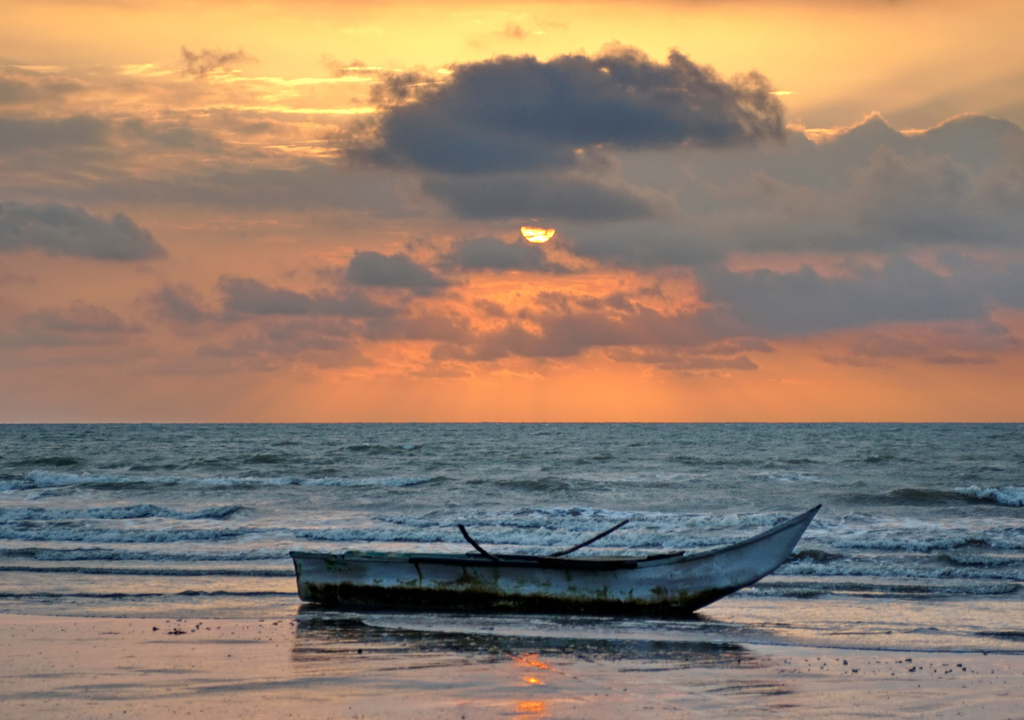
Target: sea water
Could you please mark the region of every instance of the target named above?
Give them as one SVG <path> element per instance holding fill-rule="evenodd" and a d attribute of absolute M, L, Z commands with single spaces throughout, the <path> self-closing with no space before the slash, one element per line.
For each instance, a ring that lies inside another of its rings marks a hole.
<path fill-rule="evenodd" d="M 787 563 L 755 586 L 708 607 L 692 621 L 390 613 L 373 614 L 372 622 L 403 627 L 516 634 L 790 643 L 864 648 L 1024 651 L 1024 425 L 1006 424 L 250 424 L 242 425 L 0 425 L 0 612 L 148 617 L 286 617 L 311 611 L 299 604 L 289 550 L 340 552 L 347 549 L 468 552 L 457 526 L 464 523 L 479 543 L 497 552 L 544 553 L 568 547 L 628 518 L 629 524 L 577 554 L 635 554 L 709 548 L 746 538 L 817 504 L 824 506 Z"/>

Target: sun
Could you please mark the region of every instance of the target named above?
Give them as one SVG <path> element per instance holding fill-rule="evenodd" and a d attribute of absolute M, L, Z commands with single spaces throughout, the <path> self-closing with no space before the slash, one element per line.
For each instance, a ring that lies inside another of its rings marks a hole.
<path fill-rule="evenodd" d="M 544 243 L 551 239 L 555 233 L 555 229 L 548 229 L 536 227 L 530 227 L 524 226 L 520 228 L 523 237 L 530 242 L 535 243 Z"/>

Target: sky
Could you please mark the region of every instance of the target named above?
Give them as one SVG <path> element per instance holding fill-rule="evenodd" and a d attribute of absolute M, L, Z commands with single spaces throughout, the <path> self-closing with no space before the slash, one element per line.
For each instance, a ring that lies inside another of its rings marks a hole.
<path fill-rule="evenodd" d="M 1024 81 L 1024 4 L 999 0 L 712 0 L 488 3 L 301 0 L 0 0 L 0 422 L 403 422 L 407 421 L 922 422 L 1024 421 Z"/>

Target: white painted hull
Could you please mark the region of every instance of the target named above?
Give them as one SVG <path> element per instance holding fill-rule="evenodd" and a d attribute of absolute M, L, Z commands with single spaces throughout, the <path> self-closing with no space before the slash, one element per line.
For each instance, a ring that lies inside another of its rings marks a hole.
<path fill-rule="evenodd" d="M 503 556 L 493 559 L 478 554 L 440 555 L 349 551 L 340 555 L 291 552 L 295 564 L 300 600 L 334 606 L 409 607 L 538 612 L 576 612 L 653 615 L 685 615 L 725 595 L 752 584 L 774 571 L 787 559 L 819 508 L 815 508 L 744 541 L 704 552 L 669 557 L 576 559 Z"/>

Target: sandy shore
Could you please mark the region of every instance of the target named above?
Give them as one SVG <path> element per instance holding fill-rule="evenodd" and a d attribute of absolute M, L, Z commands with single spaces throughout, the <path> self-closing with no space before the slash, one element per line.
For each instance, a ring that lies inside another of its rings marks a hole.
<path fill-rule="evenodd" d="M 137 717 L 277 718 L 578 718 L 587 720 L 638 718 L 1024 718 L 1024 656 L 968 653 L 903 653 L 772 646 L 526 639 L 479 635 L 382 630 L 351 620 L 296 619 L 272 620 L 161 620 L 0 615 L 0 706 L 4 719 Z"/>

